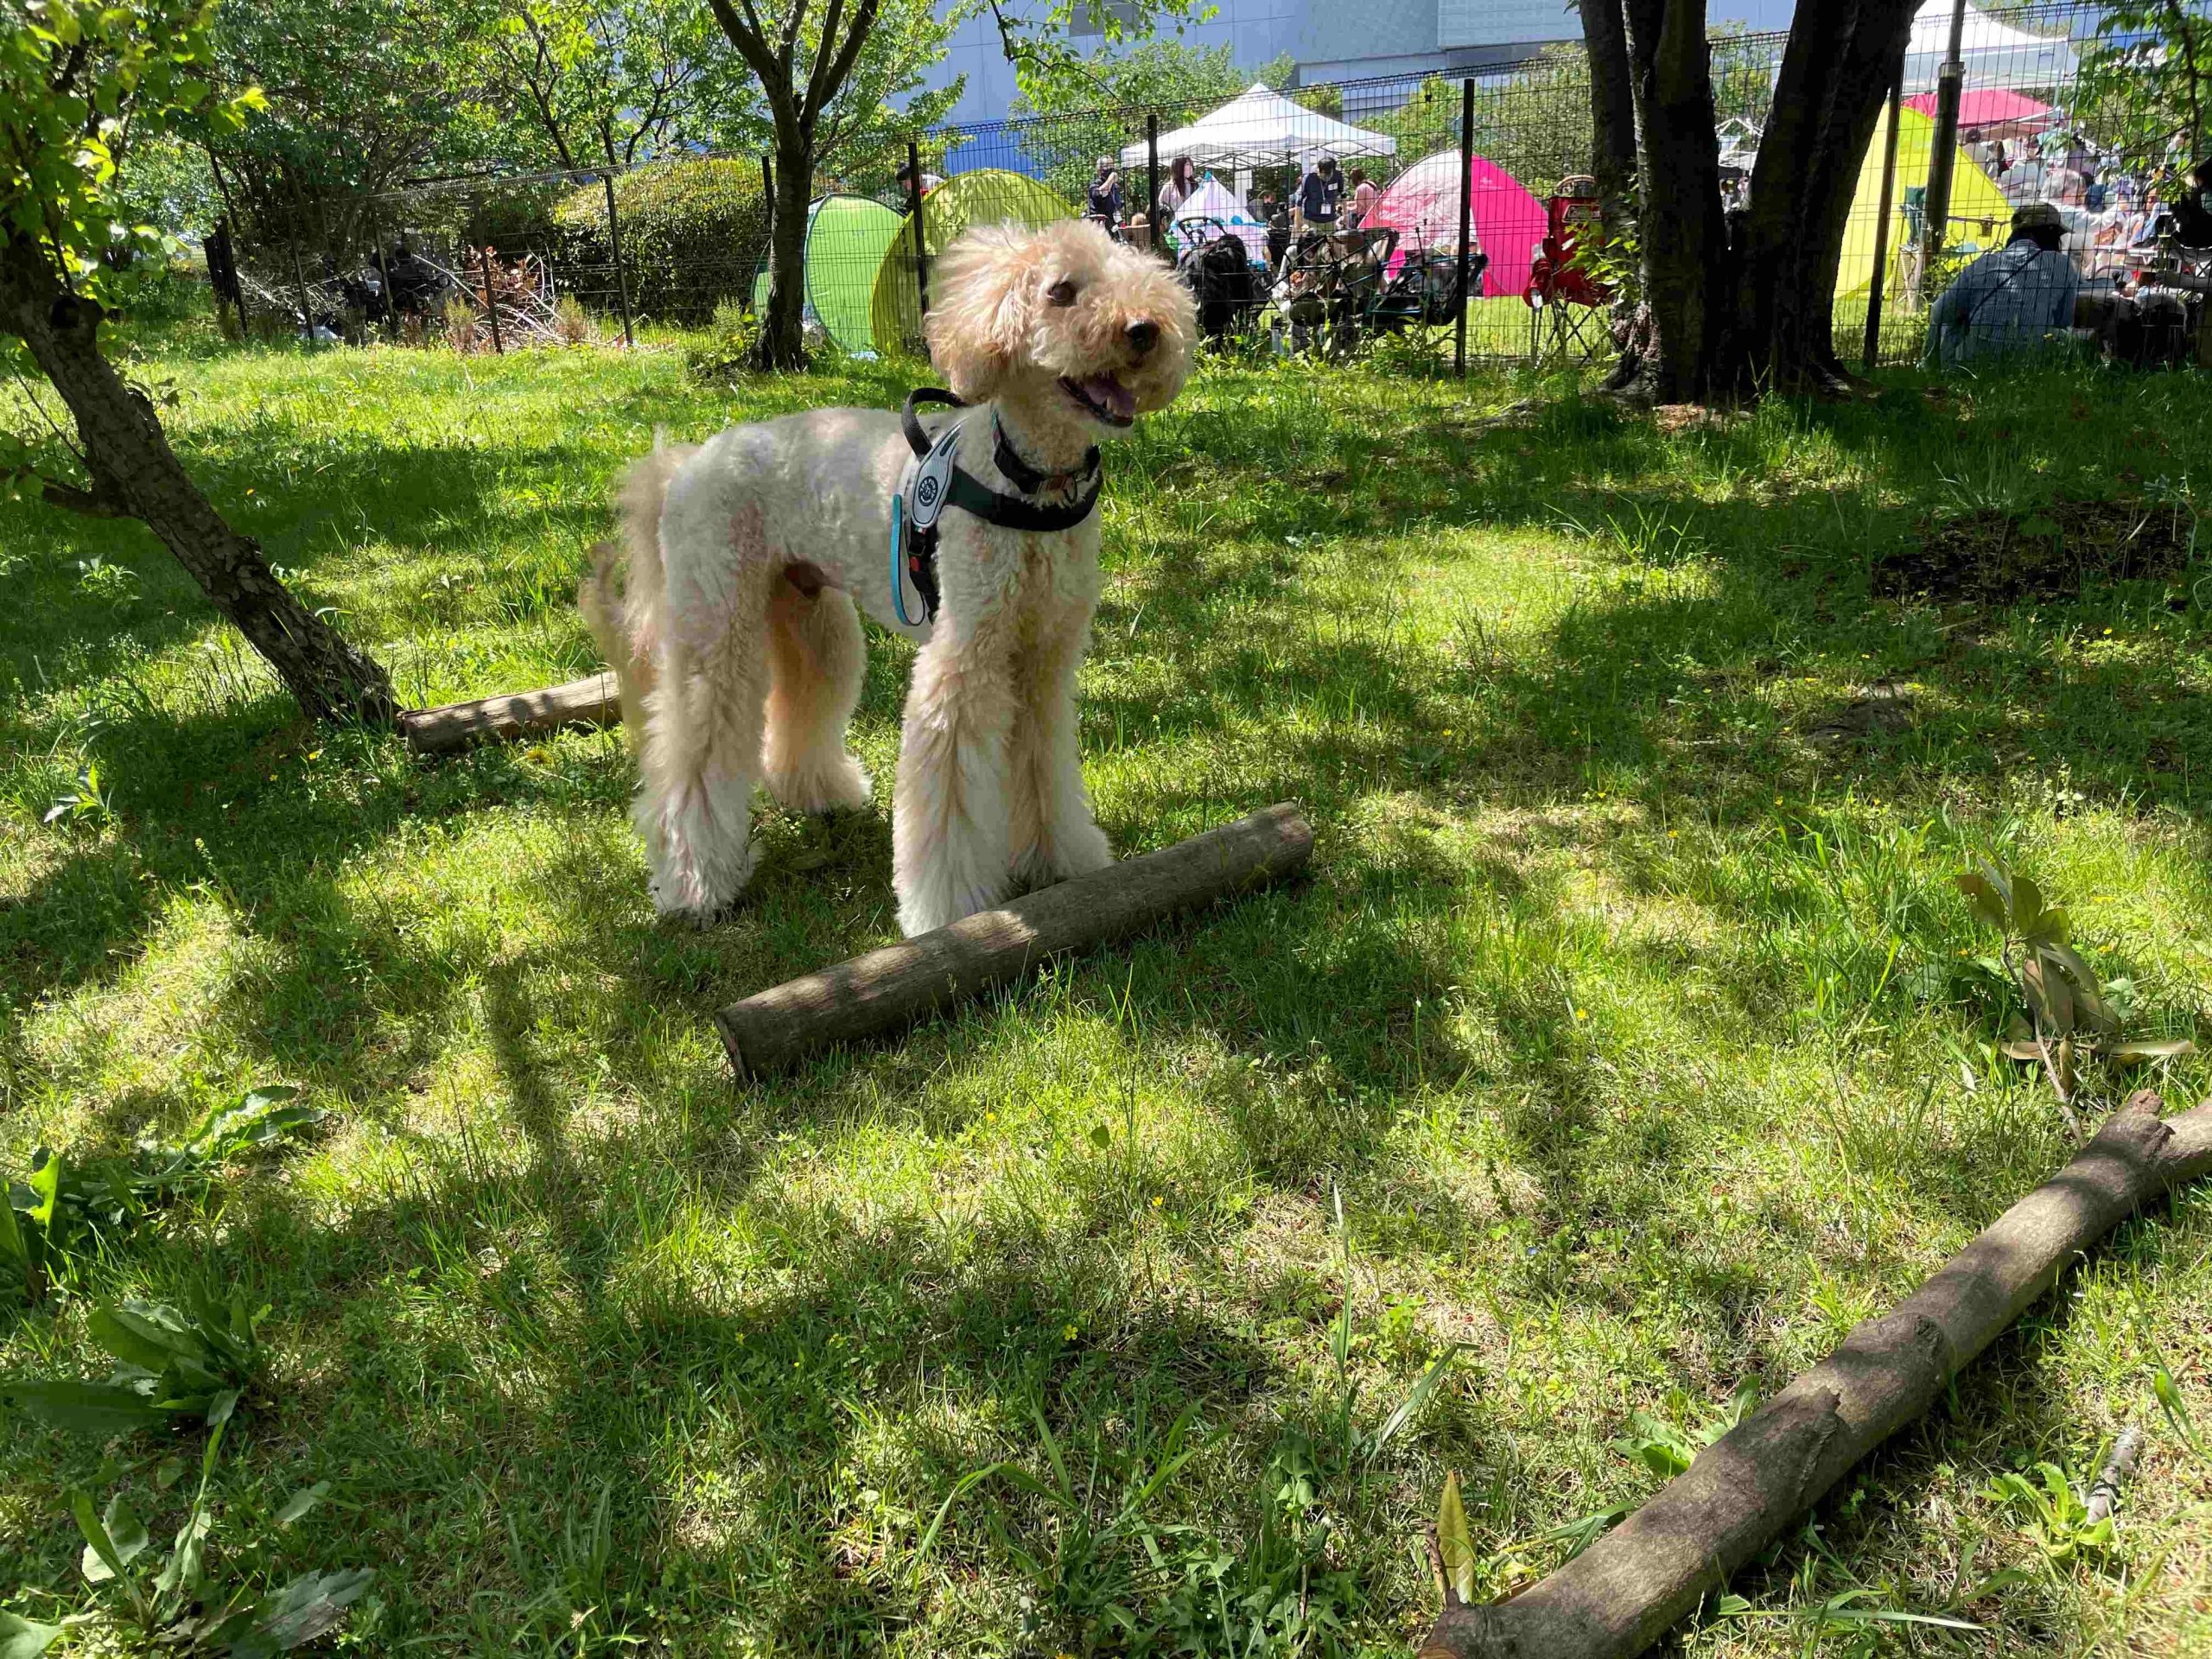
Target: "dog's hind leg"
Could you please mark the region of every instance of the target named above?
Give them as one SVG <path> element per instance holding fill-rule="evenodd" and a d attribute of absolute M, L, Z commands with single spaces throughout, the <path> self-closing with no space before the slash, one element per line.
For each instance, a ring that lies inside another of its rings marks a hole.
<path fill-rule="evenodd" d="M 788 578 L 777 583 L 768 607 L 771 674 L 764 758 L 766 781 L 773 796 L 786 807 L 809 812 L 862 807 L 869 799 L 870 779 L 845 747 L 846 731 L 859 699 L 865 671 L 866 649 L 857 613 L 848 593 L 817 583 L 811 594 Z"/>
<path fill-rule="evenodd" d="M 1002 659 L 957 635 L 942 618 L 938 630 L 917 657 L 906 706 L 893 806 L 893 879 L 900 930 L 910 938 L 1000 903 L 1010 888 L 1007 762 L 1015 708 Z"/>
<path fill-rule="evenodd" d="M 739 895 L 751 874 L 755 859 L 750 839 L 751 797 L 759 771 L 768 676 L 758 639 L 746 642 L 728 641 L 705 660 L 690 664 L 671 660 L 649 700 L 635 820 L 645 843 L 656 908 L 664 915 L 683 915 L 704 925 Z"/>
<path fill-rule="evenodd" d="M 685 916 L 703 925 L 738 896 L 752 874 L 755 858 L 750 838 L 751 796 L 760 774 L 770 678 L 768 589 L 772 579 L 756 512 L 741 515 L 733 525 L 734 557 L 728 541 L 688 563 L 671 557 L 671 575 L 682 569 L 683 581 L 671 587 L 690 602 L 672 606 L 654 690 L 648 697 L 635 821 L 645 843 L 655 906 L 663 914 Z M 685 527 L 663 523 L 664 550 L 697 552 L 683 541 Z"/>

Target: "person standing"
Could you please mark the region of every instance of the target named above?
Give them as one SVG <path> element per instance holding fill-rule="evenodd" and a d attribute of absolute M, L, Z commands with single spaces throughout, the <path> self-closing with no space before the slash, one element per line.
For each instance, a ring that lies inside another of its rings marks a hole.
<path fill-rule="evenodd" d="M 1363 228 L 1381 193 L 1368 178 L 1363 168 L 1355 167 L 1349 173 L 1348 181 L 1352 196 L 1348 216 L 1349 227 L 1355 229 Z"/>
<path fill-rule="evenodd" d="M 1335 230 L 1344 193 L 1344 182 L 1332 154 L 1324 150 L 1300 183 L 1295 200 L 1297 231 L 1313 230 L 1325 233 Z"/>
<path fill-rule="evenodd" d="M 1086 193 L 1086 216 L 1103 224 L 1110 236 L 1119 238 L 1122 204 L 1122 189 L 1121 177 L 1111 157 L 1101 156 L 1096 160 L 1096 173 Z"/>
<path fill-rule="evenodd" d="M 1197 190 L 1195 163 L 1188 155 L 1173 157 L 1167 181 L 1160 188 L 1157 206 L 1160 210 L 1160 223 L 1171 227 L 1179 209 Z"/>
<path fill-rule="evenodd" d="M 2080 278 L 2073 263 L 2061 251 L 2064 225 L 2056 206 L 2032 201 L 2018 208 L 2012 217 L 2012 238 L 2006 247 L 1982 255 L 1966 268 L 1930 308 L 1924 365 L 1933 367 L 1958 366 L 1984 357 L 2034 348 L 2065 337 L 2071 326 Z"/>

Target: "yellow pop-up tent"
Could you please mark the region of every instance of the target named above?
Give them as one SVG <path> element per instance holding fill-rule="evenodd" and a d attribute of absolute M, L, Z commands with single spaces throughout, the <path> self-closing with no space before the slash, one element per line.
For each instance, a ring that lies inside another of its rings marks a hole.
<path fill-rule="evenodd" d="M 957 175 L 927 194 L 923 202 L 924 240 L 928 255 L 933 258 L 969 226 L 1009 222 L 1035 228 L 1076 216 L 1075 209 L 1039 181 L 1007 170 L 981 169 Z M 911 222 L 903 222 L 880 260 L 873 287 L 871 309 L 873 339 L 877 350 L 919 349 L 922 336 L 921 316 Z"/>
<path fill-rule="evenodd" d="M 1862 165 L 1851 214 L 1846 227 L 1836 291 L 1839 322 L 1847 308 L 1863 313 L 1872 291 L 1873 256 L 1880 213 L 1881 188 L 1890 119 L 1886 106 L 1876 126 Z M 1934 151 L 1934 121 L 1909 105 L 1902 110 L 1885 257 L 1885 305 L 1897 296 L 1900 254 L 1911 237 L 1910 226 L 1918 222 L 1918 194 L 1928 185 Z M 1985 251 L 2005 242 L 2012 208 L 1994 183 L 1961 149 L 1955 158 L 1946 246 L 1955 251 Z M 1916 193 L 1909 214 L 1907 190 Z"/>

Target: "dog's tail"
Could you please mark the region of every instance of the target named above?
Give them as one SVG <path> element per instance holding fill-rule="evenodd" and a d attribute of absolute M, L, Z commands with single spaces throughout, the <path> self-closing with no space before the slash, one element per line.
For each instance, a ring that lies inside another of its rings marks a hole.
<path fill-rule="evenodd" d="M 633 750 L 641 747 L 645 701 L 656 682 L 664 586 L 658 531 L 663 505 L 671 481 L 696 451 L 696 446 L 669 444 L 657 429 L 654 448 L 628 470 L 617 489 L 615 503 L 623 543 L 596 543 L 578 591 L 578 607 L 607 661 L 615 669 L 620 686 L 625 723 Z"/>

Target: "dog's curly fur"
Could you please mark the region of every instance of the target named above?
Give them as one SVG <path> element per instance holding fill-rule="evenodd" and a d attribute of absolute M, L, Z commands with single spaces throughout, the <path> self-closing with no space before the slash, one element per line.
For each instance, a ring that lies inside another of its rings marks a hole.
<path fill-rule="evenodd" d="M 785 805 L 813 811 L 864 804 L 870 780 L 844 747 L 866 662 L 856 605 L 885 626 L 922 641 L 906 701 L 893 808 L 894 878 L 900 927 L 910 935 L 948 924 L 1027 887 L 1101 868 L 1112 856 L 1082 786 L 1072 690 L 1099 590 L 1097 513 L 1064 532 L 1017 532 L 951 510 L 940 520 L 940 608 L 933 626 L 902 626 L 890 603 L 890 502 L 910 452 L 894 414 L 836 408 L 726 430 L 701 447 L 659 445 L 628 473 L 617 498 L 625 548 L 602 543 L 578 594 L 581 610 L 621 682 L 625 722 L 642 768 L 636 811 L 659 910 L 707 921 L 741 893 L 752 871 L 751 794 L 760 781 Z M 935 264 L 927 333 L 934 360 L 962 400 L 994 408 L 1018 454 L 1043 473 L 1072 473 L 1093 442 L 1172 402 L 1185 379 L 1196 321 L 1191 296 L 1164 267 L 1083 222 L 1031 232 L 1007 226 L 969 231 Z M 1014 491 L 994 462 L 989 408 L 965 417 L 958 463 L 995 491 Z M 1072 499 L 1071 486 L 1031 499 L 1050 504 Z"/>

